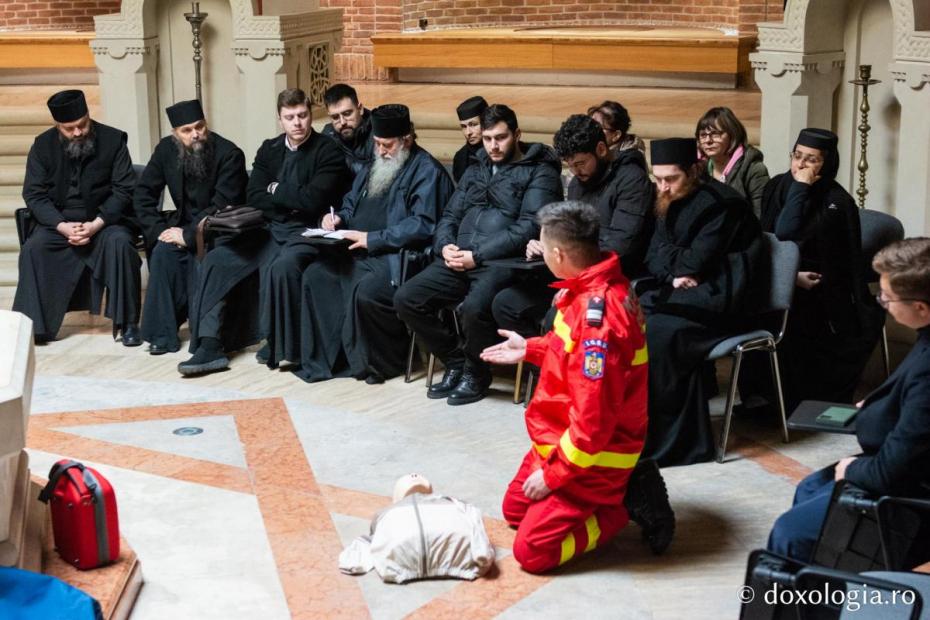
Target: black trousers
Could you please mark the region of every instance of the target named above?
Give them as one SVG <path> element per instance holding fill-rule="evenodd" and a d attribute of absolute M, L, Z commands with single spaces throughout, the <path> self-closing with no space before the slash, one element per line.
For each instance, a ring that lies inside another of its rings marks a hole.
<path fill-rule="evenodd" d="M 517 332 L 525 338 L 539 336 L 541 323 L 552 306 L 552 300 L 556 291 L 548 285 L 555 279 L 547 270 L 545 275 L 531 275 L 499 292 L 493 300 L 492 313 L 495 321 L 500 328 Z"/>
<path fill-rule="evenodd" d="M 143 311 L 141 327 L 143 340 L 174 351 L 180 348 L 178 329 L 188 319 L 189 301 L 193 296 L 196 289 L 196 277 L 195 256 L 190 249 L 159 241 L 154 247 L 149 258 L 149 278 Z"/>
<path fill-rule="evenodd" d="M 269 351 L 269 367 L 276 367 L 285 360 L 295 363 L 299 362 L 301 354 L 301 301 L 303 272 L 320 252 L 297 235 L 280 246 L 276 255 L 261 271 L 261 289 L 260 294 L 261 316 L 261 335 L 266 339 Z"/>
<path fill-rule="evenodd" d="M 399 288 L 394 299 L 394 305 L 399 316 L 417 336 L 418 340 L 448 367 L 465 365 L 474 371 L 485 373 L 489 372 L 487 364 L 481 361 L 479 355 L 483 349 L 500 341 L 491 308 L 494 296 L 511 282 L 511 270 L 482 266 L 463 272 L 450 270 L 440 258 Z M 438 315 L 440 309 L 458 306 L 462 341 Z"/>
<path fill-rule="evenodd" d="M 73 246 L 57 231 L 43 226 L 37 227 L 21 249 L 19 257 L 19 277 L 12 310 L 21 312 L 32 319 L 35 337 L 50 341 L 56 337 L 67 310 L 87 310 L 95 314 L 100 314 L 103 295 L 106 291 L 106 304 L 103 310 L 105 316 L 111 319 L 117 328 L 138 322 L 141 303 L 141 260 L 134 244 L 134 236 L 128 228 L 120 225 L 112 225 L 102 228 L 86 246 Z M 90 290 L 78 290 L 86 271 Z"/>
<path fill-rule="evenodd" d="M 387 378 L 398 376 L 404 372 L 408 333 L 406 327 L 398 317 L 393 305 L 395 289 L 391 282 L 390 268 L 387 256 L 368 256 L 354 257 L 346 252 L 340 251 L 323 255 L 305 270 L 302 283 L 303 298 L 301 324 L 301 368 L 294 373 L 309 382 L 347 375 L 361 379 L 375 373 Z"/>

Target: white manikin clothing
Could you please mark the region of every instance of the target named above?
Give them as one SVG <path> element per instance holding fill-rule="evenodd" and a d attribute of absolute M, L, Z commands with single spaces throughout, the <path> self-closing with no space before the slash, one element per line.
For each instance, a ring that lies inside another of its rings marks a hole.
<path fill-rule="evenodd" d="M 483 524 L 481 511 L 477 507 L 443 495 L 414 493 L 378 513 L 372 522 L 370 535 L 357 538 L 339 556 L 339 567 L 342 572 L 354 575 L 364 574 L 374 568 L 384 582 L 401 583 L 416 579 L 450 577 L 473 580 L 487 572 L 494 563 L 494 549 L 489 540 Z"/>

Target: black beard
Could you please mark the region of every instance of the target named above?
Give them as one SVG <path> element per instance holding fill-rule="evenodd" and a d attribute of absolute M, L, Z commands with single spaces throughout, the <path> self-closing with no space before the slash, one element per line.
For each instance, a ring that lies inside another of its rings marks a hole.
<path fill-rule="evenodd" d="M 172 136 L 177 148 L 178 160 L 178 165 L 184 177 L 197 180 L 203 180 L 207 178 L 209 171 L 210 165 L 213 159 L 213 142 L 208 136 L 205 141 L 199 143 L 201 148 L 195 148 L 194 144 L 187 148 L 177 137 Z"/>
<path fill-rule="evenodd" d="M 587 181 L 583 181 L 579 178 L 578 180 L 582 187 L 589 190 L 597 186 L 600 182 L 603 176 L 605 169 L 607 168 L 608 162 L 605 160 L 598 158 L 597 163 L 596 171 Z"/>
<path fill-rule="evenodd" d="M 59 137 L 66 155 L 73 161 L 77 161 L 92 156 L 95 152 L 95 137 L 93 129 L 93 124 L 87 134 L 78 139 L 69 139 L 59 134 Z"/>

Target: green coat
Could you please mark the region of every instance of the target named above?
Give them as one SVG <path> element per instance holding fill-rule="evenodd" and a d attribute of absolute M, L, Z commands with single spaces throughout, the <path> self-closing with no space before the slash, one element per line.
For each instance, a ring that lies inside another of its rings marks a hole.
<path fill-rule="evenodd" d="M 735 190 L 752 204 L 753 211 L 757 218 L 761 218 L 761 207 L 763 190 L 769 179 L 769 175 L 763 160 L 763 153 L 754 147 L 747 145 L 743 155 L 726 178 L 725 184 Z M 708 169 L 708 175 L 712 174 Z"/>

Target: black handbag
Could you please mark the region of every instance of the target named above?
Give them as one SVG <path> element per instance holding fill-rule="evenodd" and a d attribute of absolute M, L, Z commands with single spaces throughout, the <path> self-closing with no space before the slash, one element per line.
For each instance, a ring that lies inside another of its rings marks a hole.
<path fill-rule="evenodd" d="M 265 221 L 262 211 L 253 207 L 230 205 L 205 218 L 204 229 L 205 233 L 235 235 L 265 227 Z"/>

